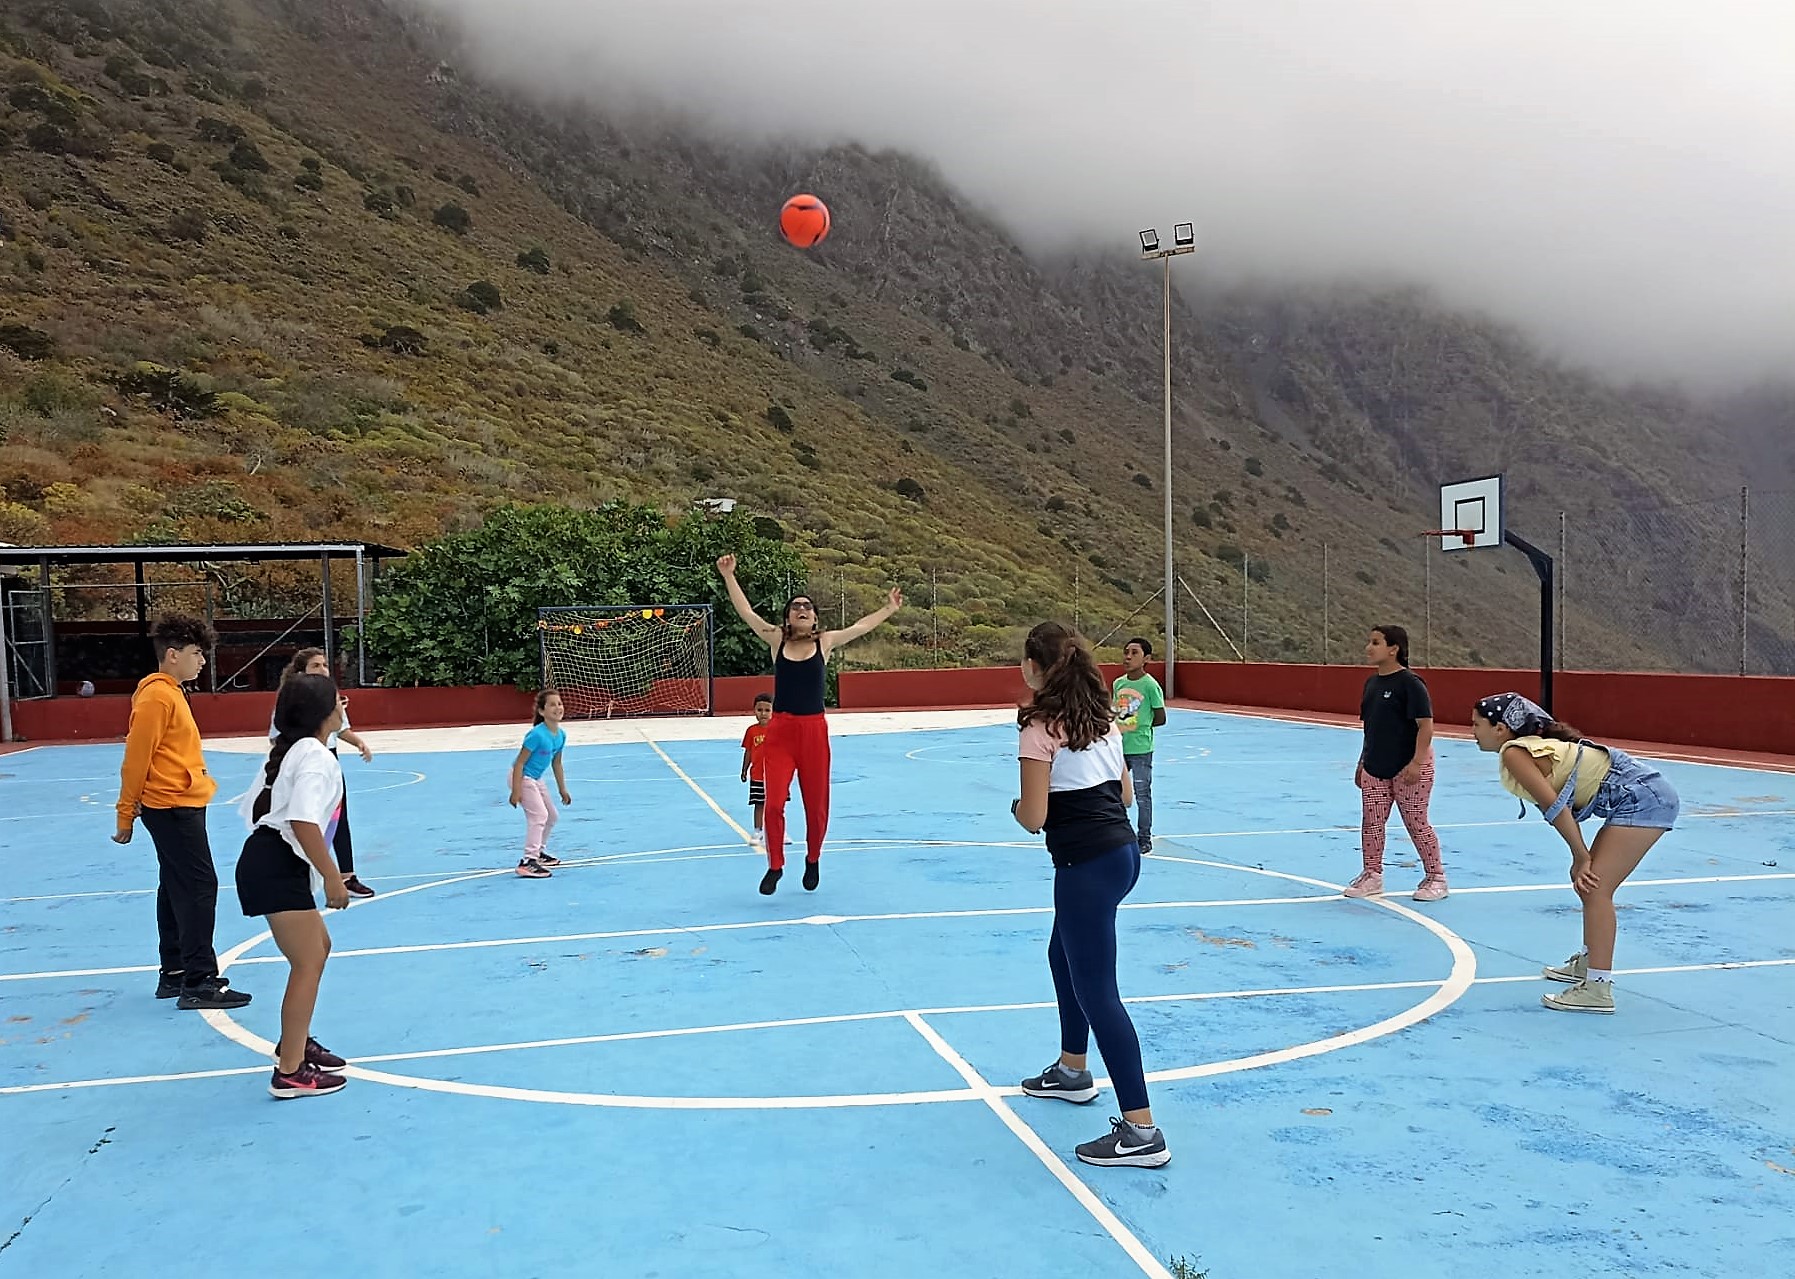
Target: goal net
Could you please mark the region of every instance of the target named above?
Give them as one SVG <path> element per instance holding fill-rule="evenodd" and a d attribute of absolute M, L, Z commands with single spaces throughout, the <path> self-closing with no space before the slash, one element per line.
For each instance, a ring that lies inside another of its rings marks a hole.
<path fill-rule="evenodd" d="M 673 606 L 583 606 L 539 608 L 537 621 L 544 686 L 560 691 L 569 720 L 658 715 L 705 715 L 712 711 L 712 610 L 710 605 Z"/>

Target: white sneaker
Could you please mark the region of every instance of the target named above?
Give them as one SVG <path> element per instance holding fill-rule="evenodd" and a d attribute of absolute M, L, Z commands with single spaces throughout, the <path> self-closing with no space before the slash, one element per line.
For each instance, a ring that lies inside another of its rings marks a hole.
<path fill-rule="evenodd" d="M 1587 980 L 1588 966 L 1587 952 L 1580 951 L 1570 957 L 1561 965 L 1550 965 L 1542 968 L 1542 975 L 1549 980 L 1576 985 Z"/>

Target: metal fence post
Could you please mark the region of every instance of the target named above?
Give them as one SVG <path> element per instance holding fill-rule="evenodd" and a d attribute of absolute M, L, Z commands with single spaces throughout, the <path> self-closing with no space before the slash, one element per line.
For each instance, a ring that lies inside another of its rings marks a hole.
<path fill-rule="evenodd" d="M 1749 516 L 1749 486 L 1742 486 L 1740 504 L 1739 598 L 1739 658 L 1738 673 L 1742 676 L 1747 672 L 1748 648 L 1748 604 L 1749 582 L 1748 558 Z"/>
<path fill-rule="evenodd" d="M 1247 660 L 1249 625 L 1249 607 L 1250 556 L 1243 552 L 1242 565 L 1242 583 L 1243 587 L 1242 602 L 1242 635 L 1241 652 L 1243 662 Z"/>
<path fill-rule="evenodd" d="M 1555 661 L 1556 668 L 1561 670 L 1565 668 L 1565 649 L 1564 640 L 1567 613 L 1566 602 L 1566 580 L 1568 576 L 1568 529 L 1566 512 L 1561 511 L 1559 517 L 1559 551 L 1556 570 L 1556 585 L 1558 594 L 1557 627 Z"/>

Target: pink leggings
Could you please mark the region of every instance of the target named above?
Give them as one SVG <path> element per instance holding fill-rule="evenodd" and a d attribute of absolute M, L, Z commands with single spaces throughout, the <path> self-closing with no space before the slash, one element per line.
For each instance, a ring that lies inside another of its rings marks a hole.
<path fill-rule="evenodd" d="M 1435 775 L 1434 761 L 1431 752 L 1422 764 L 1420 780 L 1412 785 L 1396 779 L 1378 779 L 1367 773 L 1362 776 L 1362 848 L 1363 870 L 1382 874 L 1386 828 L 1393 805 L 1399 809 L 1405 826 L 1420 856 L 1427 877 L 1443 877 L 1443 865 L 1438 837 L 1429 823 L 1427 812 Z"/>
<path fill-rule="evenodd" d="M 558 821 L 558 811 L 544 781 L 539 778 L 522 778 L 521 799 L 527 822 L 524 856 L 531 859 L 543 852 L 548 836 Z"/>

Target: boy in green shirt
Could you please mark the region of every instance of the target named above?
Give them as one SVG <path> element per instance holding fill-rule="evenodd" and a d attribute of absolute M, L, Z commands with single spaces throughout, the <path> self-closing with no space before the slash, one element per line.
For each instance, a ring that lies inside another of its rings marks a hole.
<path fill-rule="evenodd" d="M 1157 680 L 1145 671 L 1146 662 L 1152 651 L 1150 640 L 1135 636 L 1124 647 L 1125 673 L 1113 683 L 1112 700 L 1117 725 L 1122 730 L 1125 761 L 1132 777 L 1137 806 L 1137 831 L 1141 853 L 1151 852 L 1152 806 L 1151 794 L 1155 730 L 1167 721 L 1163 691 Z"/>

